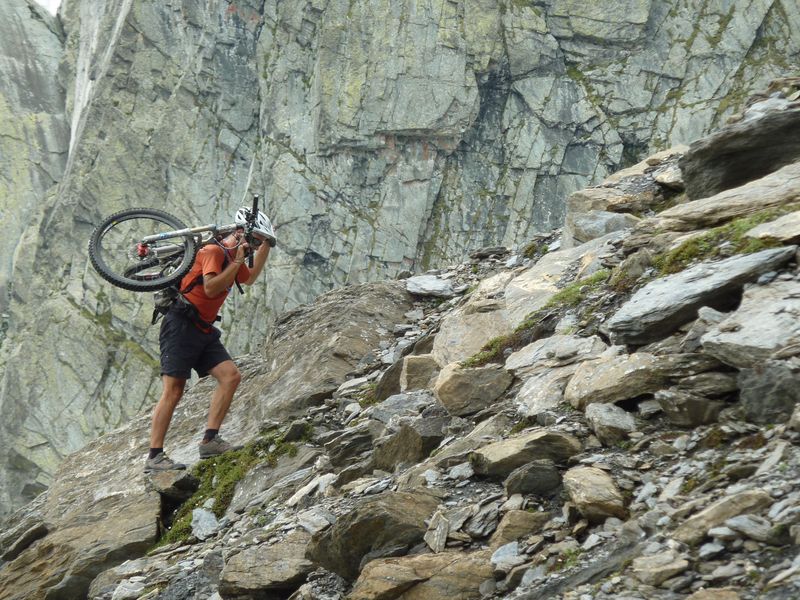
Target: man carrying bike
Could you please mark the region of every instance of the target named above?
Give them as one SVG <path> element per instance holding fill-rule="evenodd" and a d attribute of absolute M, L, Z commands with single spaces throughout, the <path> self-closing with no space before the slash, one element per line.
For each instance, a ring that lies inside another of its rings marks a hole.
<path fill-rule="evenodd" d="M 210 244 L 201 248 L 191 269 L 181 282 L 178 299 L 164 317 L 159 336 L 163 390 L 152 416 L 150 451 L 145 466 L 145 472 L 184 469 L 185 465 L 173 462 L 163 451 L 164 440 L 174 411 L 184 392 L 186 382 L 194 369 L 201 378 L 209 374 L 218 381 L 211 400 L 205 434 L 199 446 L 200 459 L 215 456 L 235 448 L 218 435 L 219 431 L 241 379 L 241 374 L 220 340 L 220 331 L 213 326 L 222 305 L 234 285 L 252 285 L 258 278 L 276 241 L 272 225 L 264 213 L 258 211 L 248 242 L 245 235 L 250 209 L 242 208 L 237 212 L 235 222 L 240 228 L 217 244 Z M 250 252 L 253 252 L 252 268 L 244 263 Z"/>

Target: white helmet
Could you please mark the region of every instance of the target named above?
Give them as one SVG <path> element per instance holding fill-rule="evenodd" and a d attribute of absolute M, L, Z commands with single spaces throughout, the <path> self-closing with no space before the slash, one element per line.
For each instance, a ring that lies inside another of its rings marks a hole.
<path fill-rule="evenodd" d="M 263 212 L 258 211 L 253 228 L 252 232 L 259 234 L 266 238 L 271 247 L 275 247 L 276 243 L 276 239 L 270 219 L 263 213 Z M 246 227 L 248 223 L 248 218 L 251 213 L 251 208 L 242 207 L 237 212 L 235 216 L 235 222 L 237 226 Z"/>

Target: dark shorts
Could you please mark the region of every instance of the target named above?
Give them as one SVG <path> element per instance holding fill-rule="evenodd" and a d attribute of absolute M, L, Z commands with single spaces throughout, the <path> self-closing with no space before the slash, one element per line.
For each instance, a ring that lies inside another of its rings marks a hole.
<path fill-rule="evenodd" d="M 183 312 L 173 309 L 164 316 L 159 335 L 161 374 L 183 379 L 189 379 L 191 375 L 191 369 L 195 370 L 201 378 L 206 376 L 216 365 L 232 359 L 220 340 L 220 331 L 215 328 L 211 328 L 210 332 L 206 333 L 200 330 Z"/>

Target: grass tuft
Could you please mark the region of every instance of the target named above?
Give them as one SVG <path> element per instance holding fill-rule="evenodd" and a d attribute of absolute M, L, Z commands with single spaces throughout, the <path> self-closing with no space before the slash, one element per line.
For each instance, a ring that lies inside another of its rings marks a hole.
<path fill-rule="evenodd" d="M 217 518 L 221 518 L 229 507 L 234 495 L 236 486 L 252 468 L 264 464 L 274 467 L 281 456 L 295 456 L 298 450 L 294 443 L 286 442 L 275 431 L 246 445 L 241 450 L 228 452 L 217 457 L 200 461 L 192 469 L 192 473 L 200 482 L 197 490 L 178 510 L 173 519 L 171 528 L 165 532 L 151 550 L 172 543 L 186 540 L 191 534 L 192 511 L 201 506 L 210 499 L 213 499 L 213 512 Z M 314 431 L 309 427 L 301 441 L 306 441 Z"/>
<path fill-rule="evenodd" d="M 747 254 L 781 246 L 781 242 L 746 237 L 745 233 L 757 225 L 771 221 L 799 207 L 795 205 L 762 211 L 746 217 L 742 217 L 687 240 L 677 247 L 654 258 L 653 263 L 660 275 L 674 274 L 684 270 L 693 263 L 709 260 L 722 256 L 729 256 L 739 254 Z"/>
<path fill-rule="evenodd" d="M 493 338 L 476 354 L 461 363 L 464 368 L 473 368 L 503 361 L 507 350 L 514 351 L 542 337 L 543 333 L 551 331 L 556 317 L 564 310 L 575 307 L 583 301 L 593 292 L 606 283 L 609 275 L 609 270 L 601 270 L 594 274 L 570 284 L 552 296 L 548 302 L 540 309 L 532 313 L 510 334 Z"/>

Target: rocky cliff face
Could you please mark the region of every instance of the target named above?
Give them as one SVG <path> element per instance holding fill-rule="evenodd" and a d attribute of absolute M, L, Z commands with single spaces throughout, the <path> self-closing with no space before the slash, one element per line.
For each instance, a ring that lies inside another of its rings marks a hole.
<path fill-rule="evenodd" d="M 16 232 L 24 222 L 33 248 L 4 263 L 4 279 L 27 282 L 3 294 L 8 307 L 6 336 L 1 350 L 3 435 L 14 454 L 0 457 L 0 505 L 5 511 L 48 483 L 61 458 L 101 432 L 125 422 L 155 395 L 154 333 L 148 326 L 149 300 L 109 288 L 86 266 L 85 239 L 101 216 L 131 205 L 160 206 L 193 223 L 222 222 L 253 192 L 265 193 L 281 241 L 263 285 L 230 302 L 228 317 L 241 314 L 227 339 L 236 353 L 256 348 L 275 315 L 333 287 L 445 264 L 483 245 L 517 246 L 563 222 L 566 195 L 651 151 L 696 138 L 730 114 L 740 99 L 789 67 L 797 58 L 798 12 L 780 0 L 692 3 L 621 0 L 602 12 L 575 1 L 386 2 L 367 0 L 270 4 L 259 1 L 67 0 L 50 28 L 28 18 L 28 2 L 12 0 L 4 10 L 15 16 L 0 23 L 11 57 L 22 47 L 50 76 L 39 82 L 32 74 L 13 79 L 20 90 L 42 89 L 48 100 L 35 147 L 47 160 L 24 159 L 24 168 L 37 176 L 35 200 L 10 204 L 2 222 Z M 20 93 L 10 109 L 15 124 L 33 107 Z M 14 152 L 15 135 L 2 137 L 3 152 Z M 36 30 L 43 41 L 24 43 Z M 57 350 L 42 353 L 40 339 Z"/>
<path fill-rule="evenodd" d="M 591 239 L 562 250 L 552 236 L 528 245 L 524 256 L 496 246 L 475 251 L 468 262 L 402 281 L 372 283 L 335 290 L 279 318 L 263 350 L 240 358 L 244 378 L 224 433 L 246 447 L 217 458 L 198 462 L 196 446 L 213 386 L 203 381 L 190 391 L 176 413 L 167 446 L 173 457 L 190 465 L 190 470 L 142 475 L 150 417 L 145 413 L 64 460 L 50 488 L 0 527 L 0 598 L 217 599 L 443 600 L 447 598 L 735 600 L 795 598 L 800 587 L 800 394 L 800 269 L 800 162 L 779 159 L 735 185 L 722 183 L 717 193 L 690 201 L 707 182 L 692 183 L 676 165 L 717 170 L 721 183 L 736 180 L 738 165 L 759 148 L 738 143 L 778 118 L 794 126 L 800 122 L 800 78 L 778 82 L 779 102 L 754 102 L 738 122 L 685 149 L 661 153 L 570 197 L 573 211 L 593 197 L 594 205 L 570 216 L 571 231 Z M 633 221 L 610 225 L 606 213 L 629 216 Z"/>

